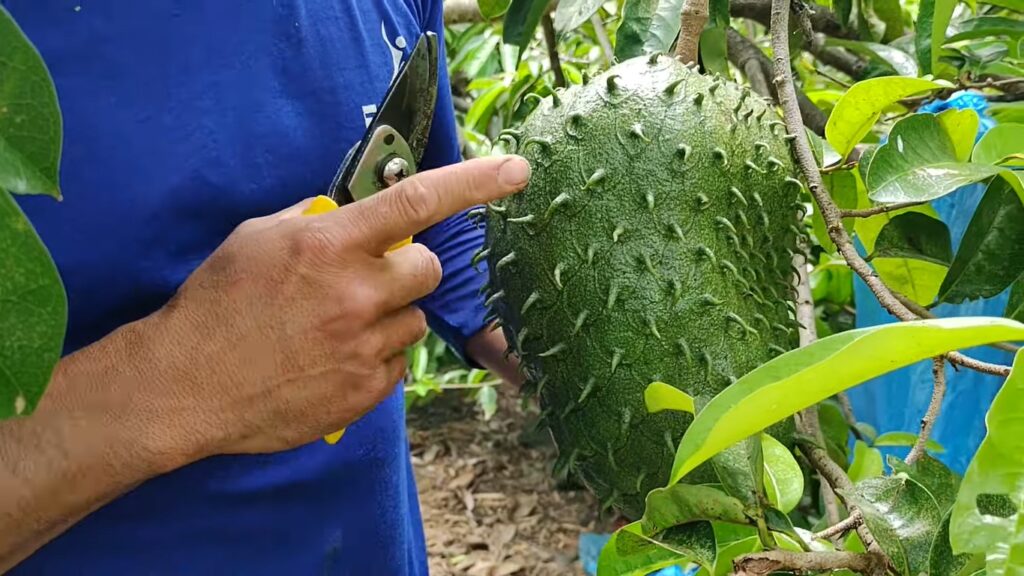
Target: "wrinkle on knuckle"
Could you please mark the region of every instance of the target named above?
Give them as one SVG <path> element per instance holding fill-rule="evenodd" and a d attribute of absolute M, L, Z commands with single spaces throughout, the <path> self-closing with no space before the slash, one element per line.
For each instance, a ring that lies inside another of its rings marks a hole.
<path fill-rule="evenodd" d="M 337 234 L 335 230 L 321 222 L 313 222 L 301 227 L 292 235 L 291 250 L 293 256 L 301 260 L 316 260 L 323 259 L 325 254 L 332 252 Z"/>
<path fill-rule="evenodd" d="M 414 177 L 404 182 L 405 186 L 394 197 L 400 216 L 414 223 L 419 224 L 429 221 L 440 205 L 440 197 L 435 190 L 426 186 L 418 179 Z"/>

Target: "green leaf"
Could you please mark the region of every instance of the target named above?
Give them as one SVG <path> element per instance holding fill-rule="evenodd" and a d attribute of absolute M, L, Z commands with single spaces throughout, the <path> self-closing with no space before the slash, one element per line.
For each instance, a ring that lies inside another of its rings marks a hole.
<path fill-rule="evenodd" d="M 713 566 L 716 553 L 716 543 L 714 531 L 709 522 L 695 522 L 667 530 L 656 538 L 643 535 L 640 529 L 640 522 L 636 521 L 623 527 L 614 533 L 602 549 L 598 561 L 597 576 L 646 576 L 659 569 L 677 565 L 685 565 L 691 560 L 709 568 Z"/>
<path fill-rule="evenodd" d="M 498 99 L 508 91 L 508 86 L 503 83 L 499 82 L 494 84 L 478 97 L 473 102 L 465 117 L 464 124 L 467 128 L 474 129 L 482 132 L 486 131 L 489 124 L 494 113 Z"/>
<path fill-rule="evenodd" d="M 851 504 L 860 507 L 868 527 L 878 543 L 892 560 L 898 572 L 906 576 L 914 576 L 927 571 L 931 545 L 942 518 L 933 498 L 923 486 L 906 475 L 873 478 L 857 484 L 849 489 L 837 491 Z"/>
<path fill-rule="evenodd" d="M 761 545 L 757 533 L 757 529 L 753 527 L 721 523 L 713 523 L 713 529 L 716 537 L 718 554 L 715 559 L 713 575 L 718 576 L 723 576 L 732 572 L 733 560 L 741 555 L 761 550 Z"/>
<path fill-rule="evenodd" d="M 681 440 L 674 461 L 670 484 L 674 484 L 702 463 L 729 446 L 839 392 L 896 369 L 960 348 L 968 348 L 984 344 L 1024 339 L 1024 324 L 1001 318 L 977 317 L 960 317 L 923 320 L 875 326 L 841 332 L 778 356 L 749 372 L 714 397 L 696 416 Z"/>
<path fill-rule="evenodd" d="M 1011 288 L 1004 316 L 1019 321 L 1024 322 L 1024 275 L 1021 275 L 1013 284 Z"/>
<path fill-rule="evenodd" d="M 876 446 L 907 447 L 915 446 L 918 436 L 910 432 L 898 431 L 891 431 L 882 434 L 877 437 L 873 443 Z M 945 449 L 938 442 L 931 438 L 926 441 L 926 450 L 936 453 L 944 453 Z"/>
<path fill-rule="evenodd" d="M 482 386 L 477 393 L 477 401 L 478 405 L 482 411 L 484 420 L 490 420 L 496 411 L 497 407 L 497 392 L 493 386 Z"/>
<path fill-rule="evenodd" d="M 666 410 L 683 411 L 691 414 L 695 413 L 694 400 L 692 397 L 681 390 L 663 382 L 653 382 L 645 389 L 644 398 L 647 409 L 649 413 L 654 413 Z"/>
<path fill-rule="evenodd" d="M 854 457 L 848 470 L 848 474 L 851 480 L 855 483 L 883 475 L 884 464 L 883 459 L 880 451 L 867 445 L 866 443 L 860 440 L 856 440 L 854 447 Z"/>
<path fill-rule="evenodd" d="M 934 302 L 944 278 L 946 277 L 948 268 L 943 265 L 921 260 L 905 258 L 878 258 L 873 260 L 872 264 L 879 277 L 890 287 L 916 303 L 925 306 L 929 305 Z"/>
<path fill-rule="evenodd" d="M 478 8 L 485 19 L 490 20 L 498 17 L 506 13 L 509 7 L 511 0 L 478 0 Z"/>
<path fill-rule="evenodd" d="M 764 481 L 766 494 L 770 503 L 785 514 L 796 508 L 802 498 L 804 490 L 804 478 L 803 473 L 792 453 L 780 442 L 769 434 L 763 433 L 761 437 L 764 467 Z"/>
<path fill-rule="evenodd" d="M 713 487 L 703 485 L 675 484 L 669 487 L 652 490 L 647 496 L 645 512 L 641 520 L 641 532 L 646 535 L 653 535 L 672 527 L 701 520 L 726 522 L 745 525 L 751 523 L 744 512 L 744 504 L 737 499 Z"/>
<path fill-rule="evenodd" d="M 888 141 L 879 148 L 872 157 L 865 180 L 869 198 L 878 202 L 928 201 L 943 196 L 965 185 L 980 181 L 999 173 L 1000 169 L 983 164 L 958 162 L 957 149 L 935 114 L 915 114 L 899 120 L 891 130 Z"/>
<path fill-rule="evenodd" d="M 533 39 L 535 31 L 549 3 L 548 0 L 511 0 L 504 22 L 503 41 L 518 48 L 518 58 L 521 58 L 525 49 Z"/>
<path fill-rule="evenodd" d="M 940 123 L 952 142 L 956 152 L 955 157 L 958 162 L 967 162 L 970 158 L 974 147 L 979 125 L 979 117 L 973 109 L 950 109 L 937 114 Z"/>
<path fill-rule="evenodd" d="M 1010 375 L 996 395 L 986 416 L 986 435 L 968 467 L 952 511 L 950 526 L 951 547 L 954 553 L 986 553 L 986 576 L 1002 576 L 1006 574 L 1020 574 L 1024 567 L 1024 517 L 1021 513 L 1021 506 L 1024 501 L 1024 420 L 1021 416 L 1021 408 L 1024 404 L 1024 351 L 1017 351 Z M 978 505 L 990 496 L 1006 496 L 1013 505 L 1009 510 L 989 510 L 984 513 Z"/>
<path fill-rule="evenodd" d="M 720 74 L 727 77 L 729 73 L 729 65 L 727 57 L 727 45 L 726 32 L 724 28 L 714 27 L 706 27 L 702 32 L 699 43 L 699 48 L 701 56 L 701 60 L 705 68 L 711 72 Z"/>
<path fill-rule="evenodd" d="M 991 181 L 965 232 L 959 248 L 947 275 L 939 291 L 939 299 L 944 302 L 955 303 L 981 298 L 988 298 L 999 294 L 1014 282 L 1024 271 L 1024 206 L 1011 187 L 1004 179 L 998 178 Z"/>
<path fill-rule="evenodd" d="M 922 73 L 927 74 L 932 74 L 936 72 L 941 47 L 945 41 L 947 28 L 958 0 L 921 0 L 916 26 L 915 43 L 916 52 Z"/>
<path fill-rule="evenodd" d="M 745 506 L 753 508 L 758 506 L 759 487 L 753 473 L 752 460 L 754 455 L 752 442 L 755 436 L 751 436 L 740 442 L 728 447 L 715 455 L 711 459 L 712 466 L 724 491 L 741 502 Z"/>
<path fill-rule="evenodd" d="M 929 554 L 929 576 L 957 576 L 967 574 L 971 574 L 984 567 L 984 556 L 979 554 L 954 554 L 951 547 L 949 525 L 952 511 L 948 510 L 945 514 L 932 543 Z"/>
<path fill-rule="evenodd" d="M 616 33 L 615 58 L 620 61 L 644 54 L 659 52 L 669 52 L 679 31 L 679 18 L 683 0 L 626 0 L 622 9 L 622 20 Z"/>
<path fill-rule="evenodd" d="M 995 124 L 978 142 L 971 157 L 973 162 L 992 164 L 998 164 L 1015 154 L 1024 154 L 1024 123 Z"/>
<path fill-rule="evenodd" d="M 842 209 L 853 209 L 858 207 L 858 188 L 862 186 L 862 182 L 856 172 L 847 170 L 827 173 L 822 175 L 823 181 L 831 197 L 838 207 Z M 830 253 L 836 253 L 836 247 L 829 236 L 821 213 L 815 205 L 812 214 L 812 225 L 815 236 L 823 248 Z M 843 219 L 844 226 L 849 232 L 853 229 L 855 224 L 854 219 Z"/>
<path fill-rule="evenodd" d="M 880 231 L 875 244 L 875 250 L 868 259 L 882 257 L 919 259 L 948 267 L 953 258 L 952 246 L 948 227 L 941 221 L 917 212 L 912 212 L 895 216 Z"/>
<path fill-rule="evenodd" d="M 838 101 L 827 122 L 825 132 L 826 138 L 836 151 L 845 158 L 877 122 L 882 111 L 903 98 L 941 88 L 940 84 L 927 79 L 899 77 L 881 77 L 865 80 L 854 84 Z"/>
<path fill-rule="evenodd" d="M 788 540 L 792 540 L 796 551 L 809 550 L 809 546 L 797 531 L 794 526 L 791 520 L 786 514 L 779 510 L 774 508 L 768 508 L 764 510 L 766 525 L 770 531 L 784 535 Z"/>
<path fill-rule="evenodd" d="M 965 20 L 957 24 L 954 34 L 947 39 L 949 43 L 992 36 L 1004 36 L 1014 39 L 1024 36 L 1024 21 L 1014 18 L 995 16 L 982 16 Z"/>
<path fill-rule="evenodd" d="M 67 319 L 67 302 L 62 281 L 48 251 L 12 196 L 0 189 L 0 268 L 3 272 L 0 276 L 0 419 L 32 414 L 48 385 L 55 367 L 61 356 Z"/>
<path fill-rule="evenodd" d="M 955 500 L 960 484 L 960 477 L 941 462 L 926 453 L 922 455 L 920 459 L 912 465 L 905 464 L 903 460 L 890 455 L 887 460 L 894 474 L 903 473 L 922 485 L 933 498 L 940 513 L 944 514 L 949 511 Z"/>
<path fill-rule="evenodd" d="M 0 5 L 0 189 L 17 194 L 46 194 L 60 199 L 59 175 L 62 141 L 62 119 L 52 79 L 40 55 L 4 7 Z"/>
<path fill-rule="evenodd" d="M 826 38 L 826 45 L 835 46 L 845 48 L 892 70 L 901 76 L 912 77 L 917 77 L 919 72 L 918 65 L 913 56 L 896 47 L 885 44 L 844 39 Z"/>
<path fill-rule="evenodd" d="M 560 32 L 571 31 L 576 29 L 593 16 L 604 2 L 604 0 L 561 0 L 556 7 L 553 18 L 553 22 L 556 29 Z"/>

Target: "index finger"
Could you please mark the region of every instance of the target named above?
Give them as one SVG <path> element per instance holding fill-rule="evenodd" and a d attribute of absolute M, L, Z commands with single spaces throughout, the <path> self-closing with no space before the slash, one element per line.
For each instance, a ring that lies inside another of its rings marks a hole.
<path fill-rule="evenodd" d="M 334 212 L 345 219 L 345 226 L 375 255 L 383 254 L 390 246 L 413 235 L 446 218 L 471 207 L 503 198 L 522 189 L 530 178 L 530 166 L 524 158 L 515 154 L 474 159 L 448 166 L 418 173 L 370 197 Z"/>

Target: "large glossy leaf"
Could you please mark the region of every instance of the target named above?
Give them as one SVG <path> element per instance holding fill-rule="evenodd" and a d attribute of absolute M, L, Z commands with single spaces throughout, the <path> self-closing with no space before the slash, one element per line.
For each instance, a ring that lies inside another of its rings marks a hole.
<path fill-rule="evenodd" d="M 1021 408 L 1024 404 L 1024 351 L 1017 351 L 1011 373 L 995 397 L 986 416 L 986 435 L 968 467 L 952 511 L 950 527 L 951 546 L 954 553 L 984 553 L 986 557 L 987 576 L 1002 576 L 1006 574 L 1020 574 L 1024 569 L 1024 515 L 1020 512 L 1024 500 L 1024 420 L 1021 416 Z M 979 509 L 979 504 L 993 496 L 1004 496 L 1017 508 L 1001 511 Z"/>
<path fill-rule="evenodd" d="M 11 195 L 0 189 L 0 299 L 0 419 L 33 413 L 47 386 L 62 350 L 67 316 L 67 301 L 61 280 L 47 250 Z"/>
<path fill-rule="evenodd" d="M 654 413 L 666 410 L 680 411 L 692 414 L 695 412 L 694 400 L 692 397 L 681 390 L 663 382 L 652 382 L 645 390 L 644 398 L 647 409 L 650 413 Z"/>
<path fill-rule="evenodd" d="M 947 42 L 956 42 L 992 36 L 1002 36 L 1017 39 L 1024 35 L 1024 21 L 1017 18 L 1012 18 L 996 16 L 982 16 L 965 20 L 957 24 L 954 34 L 948 38 Z"/>
<path fill-rule="evenodd" d="M 866 522 L 877 542 L 892 560 L 898 572 L 906 576 L 915 576 L 928 570 L 931 545 L 942 518 L 933 498 L 923 486 L 906 475 L 901 474 L 895 476 L 874 478 L 862 482 L 847 490 L 839 490 L 849 503 L 860 507 Z"/>
<path fill-rule="evenodd" d="M 528 44 L 533 40 L 536 29 L 549 3 L 549 0 L 512 0 L 508 8 L 504 21 L 503 39 L 506 43 L 516 46 L 520 57 Z"/>
<path fill-rule="evenodd" d="M 961 162 L 966 162 L 970 159 L 975 143 L 980 120 L 977 113 L 972 109 L 949 109 L 938 114 L 938 118 L 944 130 L 949 137 L 954 146 L 956 161 Z"/>
<path fill-rule="evenodd" d="M 716 553 L 716 542 L 714 530 L 709 522 L 695 522 L 672 528 L 655 537 L 645 536 L 641 531 L 640 522 L 636 521 L 623 527 L 616 531 L 602 549 L 598 559 L 597 576 L 647 576 L 662 568 L 695 562 L 710 569 L 714 564 Z"/>
<path fill-rule="evenodd" d="M 889 42 L 903 35 L 904 30 L 903 19 L 903 11 L 899 0 L 873 0 L 871 8 L 875 15 L 886 25 L 881 40 L 884 42 Z"/>
<path fill-rule="evenodd" d="M 643 534 L 654 535 L 675 526 L 702 520 L 726 522 L 749 525 L 750 521 L 744 512 L 744 504 L 739 500 L 715 488 L 703 485 L 677 484 L 668 487 L 656 489 L 647 495 L 645 511 L 641 521 L 641 530 Z"/>
<path fill-rule="evenodd" d="M 879 277 L 890 287 L 916 303 L 923 306 L 932 304 L 935 300 L 942 282 L 947 274 L 948 268 L 944 265 L 922 260 L 907 258 L 876 258 L 872 264 Z"/>
<path fill-rule="evenodd" d="M 919 72 L 917 61 L 913 56 L 896 47 L 881 43 L 842 39 L 827 38 L 826 44 L 845 48 L 879 64 L 890 68 L 899 75 L 907 77 L 917 77 Z"/>
<path fill-rule="evenodd" d="M 764 482 L 765 490 L 769 503 L 783 513 L 790 513 L 799 503 L 804 493 L 804 475 L 792 453 L 784 445 L 769 434 L 760 434 L 761 438 L 764 469 Z"/>
<path fill-rule="evenodd" d="M 1014 283 L 1011 288 L 1004 316 L 1019 321 L 1024 322 L 1024 275 L 1020 275 Z"/>
<path fill-rule="evenodd" d="M 968 348 L 989 343 L 1024 339 L 1024 324 L 1001 318 L 975 317 L 961 317 L 923 320 L 876 326 L 838 333 L 778 356 L 748 373 L 714 397 L 697 415 L 685 433 L 676 453 L 670 483 L 675 483 L 702 463 L 729 446 L 839 392 L 891 371 L 958 348 Z"/>
<path fill-rule="evenodd" d="M 60 198 L 59 167 L 62 143 L 62 120 L 55 89 L 47 69 L 39 53 L 26 37 L 3 6 L 0 6 L 0 189 L 17 194 L 45 194 Z"/>
<path fill-rule="evenodd" d="M 921 70 L 925 74 L 935 73 L 941 48 L 946 39 L 946 31 L 958 0 L 921 0 L 919 8 L 915 37 L 915 48 Z"/>
<path fill-rule="evenodd" d="M 556 7 L 553 18 L 553 22 L 556 29 L 561 32 L 574 30 L 585 22 L 598 11 L 604 0 L 561 0 Z"/>
<path fill-rule="evenodd" d="M 973 152 L 972 161 L 990 164 L 996 164 L 1005 160 L 1007 164 L 1014 165 L 1024 160 L 1024 123 L 1007 123 L 994 125 L 978 142 Z M 1009 158 L 1013 155 L 1022 155 L 1019 159 Z"/>
<path fill-rule="evenodd" d="M 854 446 L 854 457 L 848 469 L 848 474 L 851 480 L 855 483 L 883 475 L 884 468 L 883 459 L 880 451 L 867 445 L 864 441 L 856 440 Z"/>
<path fill-rule="evenodd" d="M 991 181 L 966 230 L 957 253 L 939 293 L 939 299 L 944 302 L 959 303 L 967 300 L 992 297 L 1006 289 L 1024 272 L 1024 206 L 1014 191 L 1004 179 L 996 178 Z"/>
<path fill-rule="evenodd" d="M 713 528 L 716 538 L 718 554 L 715 560 L 713 575 L 718 576 L 723 576 L 732 572 L 733 560 L 741 555 L 757 551 L 762 549 L 756 528 L 748 526 L 742 526 L 734 524 L 714 523 Z"/>
<path fill-rule="evenodd" d="M 897 258 L 908 258 L 922 260 L 949 267 L 953 257 L 952 245 L 948 228 L 942 221 L 917 212 L 911 212 L 896 216 L 880 231 L 870 258 L 888 257 Z"/>
<path fill-rule="evenodd" d="M 827 122 L 825 131 L 826 139 L 844 159 L 869 131 L 879 118 L 882 111 L 901 99 L 940 88 L 942 85 L 927 79 L 899 77 L 882 77 L 865 80 L 854 84 L 838 101 Z"/>
<path fill-rule="evenodd" d="M 983 164 L 959 162 L 957 158 L 957 149 L 935 114 L 914 114 L 899 121 L 893 126 L 887 142 L 879 147 L 871 159 L 865 180 L 869 197 L 874 201 L 885 202 L 927 201 L 943 196 L 962 186 L 983 180 L 999 173 L 999 168 Z"/>
<path fill-rule="evenodd" d="M 643 54 L 669 51 L 679 31 L 679 18 L 683 0 L 625 0 L 622 10 L 622 20 L 616 35 L 615 58 L 621 61 Z"/>
<path fill-rule="evenodd" d="M 933 498 L 940 513 L 945 514 L 950 510 L 956 498 L 960 483 L 960 477 L 944 464 L 927 454 L 923 454 L 913 465 L 907 465 L 903 460 L 890 455 L 886 460 L 894 473 L 904 473 L 922 485 Z"/>

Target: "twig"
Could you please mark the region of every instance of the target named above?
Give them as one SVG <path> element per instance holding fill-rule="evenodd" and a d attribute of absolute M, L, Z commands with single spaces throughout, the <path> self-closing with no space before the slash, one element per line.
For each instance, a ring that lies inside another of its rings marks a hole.
<path fill-rule="evenodd" d="M 681 11 L 680 20 L 680 31 L 675 52 L 676 58 L 684 64 L 696 63 L 698 59 L 698 50 L 700 37 L 709 17 L 708 0 L 684 0 Z"/>
<path fill-rule="evenodd" d="M 551 68 L 555 78 L 555 86 L 561 88 L 566 86 L 566 80 L 559 56 L 556 35 L 552 18 L 550 14 L 547 13 L 542 16 L 541 22 Z"/>
<path fill-rule="evenodd" d="M 764 576 L 777 572 L 789 572 L 801 574 L 824 572 L 847 569 L 869 576 L 878 576 L 885 573 L 886 565 L 885 557 L 870 553 L 836 552 L 794 552 L 782 550 L 771 550 L 740 556 L 733 561 L 734 573 L 738 576 Z"/>
<path fill-rule="evenodd" d="M 819 532 L 812 535 L 812 540 L 825 539 L 831 539 L 835 537 L 840 537 L 847 532 L 858 527 L 863 521 L 863 517 L 859 512 L 855 512 L 845 519 L 839 522 L 835 523 L 829 527 Z"/>
<path fill-rule="evenodd" d="M 788 133 L 794 138 L 793 145 L 799 166 L 808 183 L 810 192 L 819 208 L 826 225 L 827 232 L 852 270 L 862 278 L 882 306 L 892 315 L 903 321 L 910 321 L 920 319 L 896 299 L 890 290 L 857 252 L 842 222 L 841 212 L 832 200 L 823 183 L 802 125 L 792 73 L 789 66 L 790 56 L 788 41 L 788 0 L 773 0 L 772 19 L 772 43 L 775 74 L 773 80 L 776 86 Z M 946 356 L 950 362 L 982 372 L 1006 377 L 1010 372 L 1010 367 L 980 361 L 963 355 L 958 352 L 949 352 Z"/>
<path fill-rule="evenodd" d="M 814 3 L 811 7 L 809 17 L 814 30 L 835 38 L 858 39 L 856 30 L 844 28 L 834 13 L 823 6 Z M 767 27 L 770 23 L 771 0 L 730 0 L 730 14 L 734 17 L 755 21 Z"/>
<path fill-rule="evenodd" d="M 771 63 L 758 46 L 733 28 L 727 28 L 727 50 L 729 60 L 738 68 L 743 71 L 754 91 L 764 97 L 777 101 L 773 86 L 769 80 L 771 73 Z M 818 135 L 823 135 L 829 117 L 819 108 L 802 92 L 797 92 L 801 116 L 804 124 Z"/>
<path fill-rule="evenodd" d="M 856 429 L 857 420 L 853 411 L 851 402 L 848 395 L 844 392 L 841 392 L 836 395 L 842 413 L 847 423 L 851 428 Z"/>
<path fill-rule="evenodd" d="M 798 438 L 797 441 L 802 452 L 818 472 L 821 477 L 834 489 L 845 490 L 852 488 L 853 484 L 842 468 L 832 460 L 825 450 L 815 443 L 805 438 L 803 439 Z M 857 528 L 858 535 L 868 551 L 873 553 L 884 554 L 881 548 L 876 541 L 865 524 L 861 523 Z M 851 515 L 863 515 L 857 506 L 847 503 Z"/>
<path fill-rule="evenodd" d="M 851 209 L 839 210 L 840 218 L 865 218 L 923 204 L 926 203 L 921 201 L 910 201 L 884 205 L 876 206 L 864 209 Z"/>
<path fill-rule="evenodd" d="M 925 453 L 926 445 L 941 409 L 941 405 L 946 391 L 946 380 L 944 371 L 945 365 L 944 359 L 940 356 L 933 359 L 933 391 L 931 399 L 925 414 L 921 420 L 921 429 L 917 440 L 905 460 L 906 465 L 912 465 Z"/>
<path fill-rule="evenodd" d="M 612 46 L 605 26 L 598 13 L 595 13 L 590 19 L 595 31 L 596 36 L 606 63 L 611 64 L 613 60 L 614 51 Z"/>
<path fill-rule="evenodd" d="M 823 47 L 824 41 L 822 37 L 818 37 L 815 33 L 810 18 L 810 7 L 801 0 L 794 0 L 791 4 L 791 8 L 796 15 L 799 27 L 812 51 Z"/>

